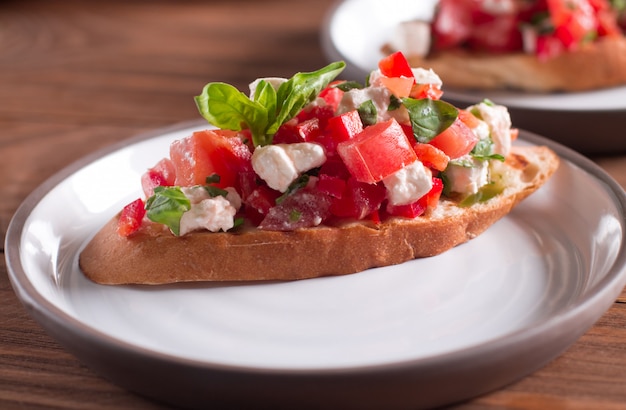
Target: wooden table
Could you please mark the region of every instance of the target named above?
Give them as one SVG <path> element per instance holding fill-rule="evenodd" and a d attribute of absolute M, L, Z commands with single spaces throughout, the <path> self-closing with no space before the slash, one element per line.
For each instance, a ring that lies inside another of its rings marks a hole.
<path fill-rule="evenodd" d="M 90 152 L 148 130 L 199 118 L 192 97 L 209 81 L 226 81 L 243 90 L 252 79 L 261 76 L 285 76 L 322 67 L 326 62 L 320 47 L 318 31 L 331 1 L 252 0 L 168 1 L 98 1 L 0 1 L 0 188 L 0 232 L 4 238 L 12 214 L 27 195 L 53 173 Z M 127 392 L 95 375 L 51 339 L 29 316 L 12 291 L 3 257 L 0 268 L 0 408 L 159 408 L 159 405 Z M 545 408 L 606 409 L 626 408 L 626 291 L 609 310 L 571 349 L 541 370 L 504 389 L 458 406 L 464 409 L 498 408 L 535 409 Z M 626 156 L 594 159 L 626 187 Z"/>

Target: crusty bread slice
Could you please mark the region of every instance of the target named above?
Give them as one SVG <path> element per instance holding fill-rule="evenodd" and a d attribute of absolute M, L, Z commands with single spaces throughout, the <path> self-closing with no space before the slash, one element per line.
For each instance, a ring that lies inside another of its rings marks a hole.
<path fill-rule="evenodd" d="M 251 228 L 239 233 L 194 232 L 177 238 L 160 225 L 152 225 L 127 238 L 119 236 L 116 231 L 117 218 L 113 218 L 93 238 L 80 255 L 80 266 L 87 277 L 100 284 L 160 284 L 196 281 L 236 281 L 291 280 L 355 273 L 370 268 L 398 264 L 412 259 L 437 255 L 477 236 L 510 211 L 515 205 L 542 186 L 557 169 L 559 162 L 557 155 L 547 147 L 525 147 L 515 146 L 506 161 L 499 164 L 496 173 L 506 181 L 507 187 L 502 194 L 487 201 L 463 209 L 450 200 L 443 200 L 437 209 L 428 215 L 413 219 L 393 218 L 378 224 L 363 221 L 345 222 L 338 226 L 322 226 L 289 232 L 265 231 Z"/>
<path fill-rule="evenodd" d="M 452 88 L 475 89 L 513 89 L 536 92 L 575 92 L 599 89 L 626 84 L 626 37 L 604 37 L 595 42 L 582 44 L 577 50 L 562 53 L 543 62 L 533 55 L 520 53 L 502 54 L 479 54 L 464 50 L 446 51 L 425 58 L 408 55 L 407 58 L 413 67 L 432 68 L 441 78 L 445 78 L 445 85 Z"/>

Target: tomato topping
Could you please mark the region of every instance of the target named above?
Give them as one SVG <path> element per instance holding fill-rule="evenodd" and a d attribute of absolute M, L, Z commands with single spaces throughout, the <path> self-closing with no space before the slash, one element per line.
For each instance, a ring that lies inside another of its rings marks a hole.
<path fill-rule="evenodd" d="M 335 198 L 341 198 L 346 188 L 346 181 L 339 177 L 326 174 L 320 174 L 318 182 L 316 188 L 317 190 Z"/>
<path fill-rule="evenodd" d="M 450 158 L 440 149 L 430 144 L 418 143 L 412 146 L 416 153 L 417 157 L 426 167 L 440 171 L 444 171 L 448 164 Z"/>
<path fill-rule="evenodd" d="M 403 129 L 394 118 L 387 121 L 377 123 L 366 128 L 353 138 L 338 145 L 337 152 L 352 175 L 360 182 L 372 183 L 379 182 L 384 178 L 416 160 L 417 156 Z"/>
<path fill-rule="evenodd" d="M 176 184 L 181 186 L 204 185 L 207 177 L 216 174 L 220 176 L 220 182 L 215 185 L 221 188 L 232 187 L 237 187 L 239 172 L 251 170 L 251 154 L 247 145 L 241 140 L 236 132 L 227 130 L 207 130 L 195 132 L 190 136 L 173 142 L 170 147 L 170 157 L 176 170 Z"/>
<path fill-rule="evenodd" d="M 384 86 L 390 90 L 393 95 L 399 98 L 403 98 L 407 97 L 411 94 L 413 85 L 416 83 L 413 77 L 381 77 L 380 81 Z"/>
<path fill-rule="evenodd" d="M 378 65 L 381 72 L 384 76 L 389 77 L 405 77 L 410 78 L 414 80 L 414 76 L 411 67 L 406 58 L 402 52 L 398 51 L 387 56 L 380 60 Z"/>
<path fill-rule="evenodd" d="M 174 186 L 176 179 L 176 172 L 173 162 L 168 158 L 163 158 L 153 167 L 149 169 L 141 176 L 141 184 L 145 196 L 149 197 L 153 195 L 154 188 L 158 186 Z"/>
<path fill-rule="evenodd" d="M 381 184 L 372 184 L 360 182 L 351 176 L 346 182 L 346 187 L 341 197 L 334 198 L 331 204 L 330 211 L 335 217 L 346 218 L 362 219 L 378 210 L 386 197 L 386 188 Z"/>
<path fill-rule="evenodd" d="M 328 84 L 330 85 L 320 92 L 319 97 L 323 99 L 328 106 L 332 107 L 333 111 L 336 111 L 342 99 L 344 93 L 345 92 L 335 86 L 345 81 L 335 81 Z"/>
<path fill-rule="evenodd" d="M 443 92 L 437 85 L 431 84 L 414 84 L 411 89 L 409 97 L 417 99 L 429 98 L 433 100 L 439 100 L 443 94 Z"/>
<path fill-rule="evenodd" d="M 472 150 L 478 141 L 478 137 L 474 133 L 458 116 L 457 119 L 447 128 L 433 139 L 430 142 L 431 145 L 441 150 L 451 159 L 455 159 L 467 154 Z"/>
<path fill-rule="evenodd" d="M 145 206 L 142 199 L 137 199 L 123 207 L 118 222 L 117 231 L 119 235 L 127 237 L 136 232 L 141 227 L 142 221 L 146 213 Z"/>
<path fill-rule="evenodd" d="M 333 140 L 337 144 L 341 142 L 346 141 L 352 138 L 357 134 L 363 131 L 363 124 L 357 110 L 353 110 L 329 119 L 327 123 L 326 130 L 331 136 Z"/>

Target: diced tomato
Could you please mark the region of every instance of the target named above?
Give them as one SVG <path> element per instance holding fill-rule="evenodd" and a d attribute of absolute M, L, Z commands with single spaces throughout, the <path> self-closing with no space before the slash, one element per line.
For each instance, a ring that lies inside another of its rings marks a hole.
<path fill-rule="evenodd" d="M 386 212 L 390 215 L 403 217 L 412 219 L 420 216 L 424 214 L 427 208 L 425 199 L 425 196 L 412 203 L 404 205 L 394 205 L 388 204 L 386 208 Z"/>
<path fill-rule="evenodd" d="M 555 37 L 559 39 L 568 49 L 578 44 L 591 33 L 596 33 L 597 22 L 594 9 L 591 5 L 588 0 L 547 0 L 547 4 L 552 22 L 555 28 Z"/>
<path fill-rule="evenodd" d="M 319 176 L 324 175 L 333 176 L 341 179 L 346 180 L 350 177 L 350 173 L 345 165 L 341 159 L 337 157 L 330 157 L 321 167 L 319 171 Z"/>
<path fill-rule="evenodd" d="M 176 172 L 173 162 L 168 158 L 163 158 L 153 167 L 149 169 L 142 175 L 141 180 L 142 187 L 144 194 L 147 198 L 153 195 L 154 188 L 160 186 L 174 186 L 176 179 Z"/>
<path fill-rule="evenodd" d="M 439 100 L 443 94 L 443 92 L 437 85 L 431 84 L 414 84 L 410 92 L 409 97 L 417 99 L 429 98 L 433 100 Z"/>
<path fill-rule="evenodd" d="M 458 112 L 458 118 L 469 127 L 473 129 L 477 127 L 481 124 L 481 120 L 469 111 L 461 109 L 459 109 Z"/>
<path fill-rule="evenodd" d="M 383 75 L 387 77 L 405 77 L 410 78 L 414 80 L 414 76 L 411 68 L 406 58 L 402 52 L 398 51 L 387 56 L 381 59 L 378 64 L 380 70 Z"/>
<path fill-rule="evenodd" d="M 319 126 L 324 129 L 327 121 L 334 116 L 335 110 L 332 106 L 326 105 L 310 105 L 298 113 L 296 117 L 299 122 L 303 122 L 310 119 L 315 118 L 319 119 Z"/>
<path fill-rule="evenodd" d="M 181 186 L 204 185 L 207 177 L 216 174 L 220 176 L 220 182 L 215 185 L 221 188 L 232 187 L 237 187 L 239 173 L 251 170 L 251 153 L 247 145 L 239 138 L 239 134 L 233 131 L 225 130 L 206 130 L 195 132 L 190 136 L 173 142 L 170 147 L 170 157 L 176 170 L 176 184 Z"/>
<path fill-rule="evenodd" d="M 428 143 L 443 151 L 451 159 L 455 159 L 467 154 L 472 150 L 478 141 L 478 137 L 474 133 L 459 117 L 447 128 Z"/>
<path fill-rule="evenodd" d="M 275 206 L 276 200 L 281 194 L 265 185 L 260 185 L 253 190 L 246 198 L 244 203 L 248 206 L 253 208 L 262 215 L 266 215 L 273 206 Z"/>
<path fill-rule="evenodd" d="M 407 97 L 411 94 L 412 88 L 415 83 L 414 77 L 381 77 L 380 81 L 386 88 L 390 90 L 393 95 L 399 98 L 403 98 Z"/>
<path fill-rule="evenodd" d="M 336 87 L 337 84 L 344 82 L 345 81 L 334 81 L 329 84 L 329 86 L 322 90 L 318 96 L 324 100 L 328 106 L 332 107 L 333 111 L 336 111 L 343 97 L 344 91 Z"/>
<path fill-rule="evenodd" d="M 259 229 L 283 231 L 291 231 L 297 229 L 317 226 L 331 215 L 329 210 L 331 201 L 329 197 L 321 192 L 307 189 L 301 189 L 292 194 L 287 196 L 281 203 L 271 208 L 259 226 Z"/>
<path fill-rule="evenodd" d="M 337 152 L 352 175 L 360 182 L 373 183 L 378 182 L 387 176 L 397 171 L 406 165 L 415 161 L 417 157 L 403 129 L 395 119 L 377 123 L 371 126 L 367 127 L 353 138 L 338 145 Z"/>
<path fill-rule="evenodd" d="M 440 171 L 444 171 L 446 168 L 450 159 L 443 151 L 436 147 L 430 144 L 421 143 L 417 143 L 412 147 L 416 153 L 417 157 L 426 167 Z"/>
<path fill-rule="evenodd" d="M 317 190 L 335 198 L 341 198 L 346 188 L 346 181 L 338 177 L 326 174 L 320 174 L 318 182 L 316 188 Z"/>
<path fill-rule="evenodd" d="M 427 208 L 429 209 L 433 209 L 437 207 L 439 203 L 440 198 L 443 191 L 443 182 L 441 178 L 433 177 L 432 181 L 433 183 L 432 188 L 426 196 Z"/>
<path fill-rule="evenodd" d="M 146 212 L 144 203 L 142 199 L 137 199 L 123 207 L 118 220 L 117 231 L 119 235 L 127 237 L 139 230 Z"/>
<path fill-rule="evenodd" d="M 370 184 L 357 181 L 355 178 L 351 177 L 346 182 L 346 187 L 341 197 L 333 199 L 330 209 L 332 215 L 342 218 L 347 218 L 362 219 L 371 214 L 379 209 L 385 198 L 387 192 L 383 184 Z"/>
<path fill-rule="evenodd" d="M 341 142 L 346 141 L 352 138 L 357 134 L 363 131 L 363 124 L 357 110 L 353 110 L 334 117 L 329 119 L 327 123 L 326 130 L 330 135 L 333 140 L 337 144 Z"/>

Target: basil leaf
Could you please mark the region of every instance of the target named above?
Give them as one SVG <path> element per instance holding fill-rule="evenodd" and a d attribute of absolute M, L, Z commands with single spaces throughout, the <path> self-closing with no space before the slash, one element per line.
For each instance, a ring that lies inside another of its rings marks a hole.
<path fill-rule="evenodd" d="M 273 115 L 276 111 L 277 99 L 276 91 L 272 84 L 265 80 L 261 80 L 257 85 L 254 97 L 253 95 L 254 101 L 264 106 L 267 111 L 269 116 Z M 270 119 L 268 117 L 268 124 Z"/>
<path fill-rule="evenodd" d="M 310 177 L 308 174 L 303 174 L 290 184 L 285 193 L 284 193 L 275 200 L 276 204 L 282 203 L 287 197 L 300 189 L 306 187 L 309 181 Z"/>
<path fill-rule="evenodd" d="M 390 101 L 388 107 L 388 111 L 393 111 L 399 109 L 402 105 L 402 100 L 392 94 L 390 97 Z"/>
<path fill-rule="evenodd" d="M 307 104 L 313 101 L 317 96 L 345 67 L 345 62 L 334 62 L 319 70 L 308 73 L 297 73 L 289 80 L 281 84 L 277 92 L 277 114 L 274 120 L 269 126 L 267 133 L 273 135 L 283 123 L 296 116 L 301 109 Z"/>
<path fill-rule="evenodd" d="M 505 159 L 503 155 L 493 153 L 494 142 L 489 138 L 479 140 L 475 146 L 470 153 L 471 156 L 477 159 L 484 160 L 495 160 L 504 161 Z"/>
<path fill-rule="evenodd" d="M 355 81 L 345 81 L 333 86 L 345 92 L 349 91 L 353 89 L 364 89 L 363 85 Z"/>
<path fill-rule="evenodd" d="M 251 100 L 245 95 L 228 83 L 210 83 L 205 86 L 201 95 L 194 98 L 199 111 L 206 120 L 215 126 L 224 129 L 238 131 L 244 128 L 249 128 L 252 134 L 253 140 L 263 141 L 268 123 L 268 111 L 266 107 L 259 103 Z"/>
<path fill-rule="evenodd" d="M 178 236 L 180 233 L 180 221 L 182 214 L 191 208 L 191 203 L 179 187 L 167 187 L 159 186 L 154 189 L 154 195 L 147 200 L 146 205 L 147 216 L 151 221 L 167 225 L 174 235 Z"/>
<path fill-rule="evenodd" d="M 257 146 L 270 144 L 274 134 L 282 124 L 296 116 L 304 106 L 314 100 L 317 96 L 345 67 L 345 62 L 335 62 L 319 70 L 308 73 L 298 73 L 286 82 L 282 83 L 277 92 L 268 81 L 261 80 L 256 88 L 255 95 L 251 99 L 232 86 L 224 83 L 208 83 L 203 89 L 201 95 L 194 97 L 199 112 L 207 121 L 217 127 L 237 131 L 247 128 L 251 130 L 253 144 Z"/>
<path fill-rule="evenodd" d="M 377 110 L 372 100 L 367 100 L 358 107 L 357 111 L 364 126 L 376 124 L 378 118 L 377 114 Z"/>
<path fill-rule="evenodd" d="M 403 98 L 402 102 L 408 111 L 414 136 L 418 142 L 427 143 L 446 129 L 455 121 L 458 116 L 458 109 L 449 103 L 440 100 Z"/>

